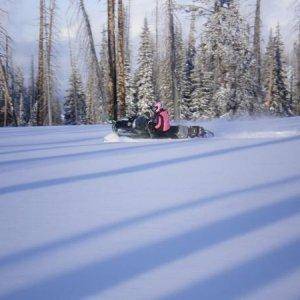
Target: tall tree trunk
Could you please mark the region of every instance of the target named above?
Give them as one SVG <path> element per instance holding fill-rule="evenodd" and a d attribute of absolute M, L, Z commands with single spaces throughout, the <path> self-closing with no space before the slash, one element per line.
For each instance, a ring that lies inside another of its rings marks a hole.
<path fill-rule="evenodd" d="M 118 116 L 117 114 L 118 110 L 117 93 L 116 58 L 115 35 L 115 0 L 107 0 L 108 8 L 108 49 L 109 71 L 109 75 L 110 79 L 109 86 L 109 94 L 110 102 L 109 111 L 110 115 L 113 120 L 117 120 Z"/>
<path fill-rule="evenodd" d="M 154 81 L 155 99 L 156 101 L 159 100 L 159 74 L 160 70 L 159 63 L 159 4 L 158 0 L 156 0 L 155 13 L 155 53 L 154 72 Z"/>
<path fill-rule="evenodd" d="M 8 124 L 8 112 L 9 112 L 15 124 L 15 126 L 18 126 L 17 118 L 15 113 L 14 108 L 13 102 L 9 92 L 9 90 L 6 72 L 3 64 L 1 56 L 0 57 L 0 87 L 1 87 L 3 91 L 5 104 L 4 109 L 4 121 L 3 126 L 7 126 Z"/>
<path fill-rule="evenodd" d="M 30 99 L 29 110 L 30 118 L 31 120 L 32 111 L 33 113 L 33 108 L 35 104 L 36 98 L 35 99 L 36 94 L 35 85 L 35 69 L 34 62 L 34 58 L 32 55 L 30 70 Z"/>
<path fill-rule="evenodd" d="M 126 113 L 126 93 L 125 70 L 125 19 L 123 2 L 122 0 L 118 0 L 118 95 L 119 109 L 119 113 L 120 117 L 124 117 Z"/>
<path fill-rule="evenodd" d="M 300 115 L 300 26 L 299 24 L 298 33 L 298 40 L 296 52 L 296 96 L 297 110 L 297 114 Z"/>
<path fill-rule="evenodd" d="M 105 101 L 105 98 L 102 85 L 102 74 L 97 56 L 95 44 L 94 39 L 92 32 L 90 21 L 85 7 L 84 0 L 79 0 L 79 7 L 82 13 L 84 21 L 87 34 L 88 41 L 91 59 L 92 61 L 92 67 L 95 68 L 95 74 L 97 79 L 96 81 L 98 90 L 99 90 L 101 98 L 101 102 Z M 107 105 L 106 103 L 102 103 L 103 105 L 103 112 L 104 116 L 102 117 L 106 118 L 107 116 Z"/>
<path fill-rule="evenodd" d="M 74 59 L 72 45 L 70 32 L 68 26 L 68 40 L 69 44 L 70 62 L 71 66 L 72 78 L 75 78 L 75 75 L 77 71 L 76 66 L 75 57 Z M 78 94 L 76 88 L 77 87 L 75 84 L 74 91 L 74 96 L 73 94 L 75 105 L 75 114 L 76 124 L 78 124 L 78 106 L 77 108 L 78 100 Z"/>
<path fill-rule="evenodd" d="M 5 70 L 4 77 L 6 81 L 6 82 L 8 86 L 8 78 L 7 74 L 9 67 L 9 45 L 8 36 L 6 36 L 5 39 L 5 53 L 6 57 L 5 62 Z M 4 117 L 4 126 L 7 126 L 8 107 L 7 97 L 5 97 Z"/>
<path fill-rule="evenodd" d="M 48 33 L 46 45 L 46 58 L 47 56 L 46 63 L 46 80 L 47 86 L 46 91 L 47 99 L 48 121 L 48 125 L 52 127 L 53 119 L 52 113 L 53 105 L 53 84 L 52 63 L 52 57 L 53 41 L 54 23 L 56 7 L 56 0 L 50 0 L 49 15 Z"/>
<path fill-rule="evenodd" d="M 174 5 L 173 0 L 168 0 L 167 4 L 169 27 L 169 34 L 170 52 L 170 56 L 171 78 L 171 93 L 172 99 L 174 102 L 174 118 L 175 120 L 179 120 L 180 116 L 180 111 L 178 95 L 176 77 L 176 39 L 175 34 L 174 13 Z"/>
<path fill-rule="evenodd" d="M 44 125 L 45 117 L 45 104 L 46 106 L 45 99 L 45 0 L 40 0 L 40 12 L 39 35 L 39 48 L 38 67 L 37 90 L 37 116 L 36 125 L 38 126 L 42 126 Z"/>
<path fill-rule="evenodd" d="M 262 91 L 262 79 L 261 74 L 262 68 L 261 47 L 261 0 L 257 0 L 256 5 L 255 21 L 254 32 L 254 40 L 253 45 L 254 53 L 256 61 L 255 71 L 256 81 L 258 92 L 260 95 Z"/>

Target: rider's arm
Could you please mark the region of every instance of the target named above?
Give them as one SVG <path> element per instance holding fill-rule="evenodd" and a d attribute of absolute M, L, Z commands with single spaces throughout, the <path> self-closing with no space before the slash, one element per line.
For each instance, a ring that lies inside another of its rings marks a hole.
<path fill-rule="evenodd" d="M 157 118 L 157 122 L 155 128 L 155 129 L 159 129 L 162 125 L 162 118 L 159 114 Z"/>

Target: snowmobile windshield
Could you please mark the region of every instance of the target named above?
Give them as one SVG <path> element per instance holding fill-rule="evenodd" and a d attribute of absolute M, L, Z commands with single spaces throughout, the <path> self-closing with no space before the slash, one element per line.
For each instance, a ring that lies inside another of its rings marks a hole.
<path fill-rule="evenodd" d="M 133 124 L 133 128 L 140 131 L 146 131 L 147 129 L 148 122 L 148 118 L 147 118 L 144 116 L 140 116 L 135 119 Z"/>

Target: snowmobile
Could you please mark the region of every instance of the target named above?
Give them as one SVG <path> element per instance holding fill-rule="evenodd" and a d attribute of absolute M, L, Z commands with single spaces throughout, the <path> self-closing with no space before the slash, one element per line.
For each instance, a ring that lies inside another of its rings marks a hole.
<path fill-rule="evenodd" d="M 145 139 L 149 138 L 162 139 L 176 139 L 199 138 L 205 138 L 214 137 L 214 133 L 199 126 L 182 126 L 184 125 L 173 126 L 166 132 L 157 132 L 155 129 L 155 124 L 152 119 L 145 116 L 136 116 L 132 117 L 123 119 L 113 122 L 112 129 L 119 137 L 140 138 Z"/>

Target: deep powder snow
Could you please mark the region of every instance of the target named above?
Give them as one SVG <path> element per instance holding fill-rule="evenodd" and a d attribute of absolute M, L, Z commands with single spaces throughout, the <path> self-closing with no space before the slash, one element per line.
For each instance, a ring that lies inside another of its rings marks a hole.
<path fill-rule="evenodd" d="M 139 140 L 121 139 L 112 134 L 109 126 L 89 126 L 0 129 L 0 263 L 0 299 L 237 299 L 300 299 L 300 118 L 233 121 L 222 120 L 204 123 L 205 127 L 216 132 L 216 138 L 210 139 L 180 140 Z"/>

